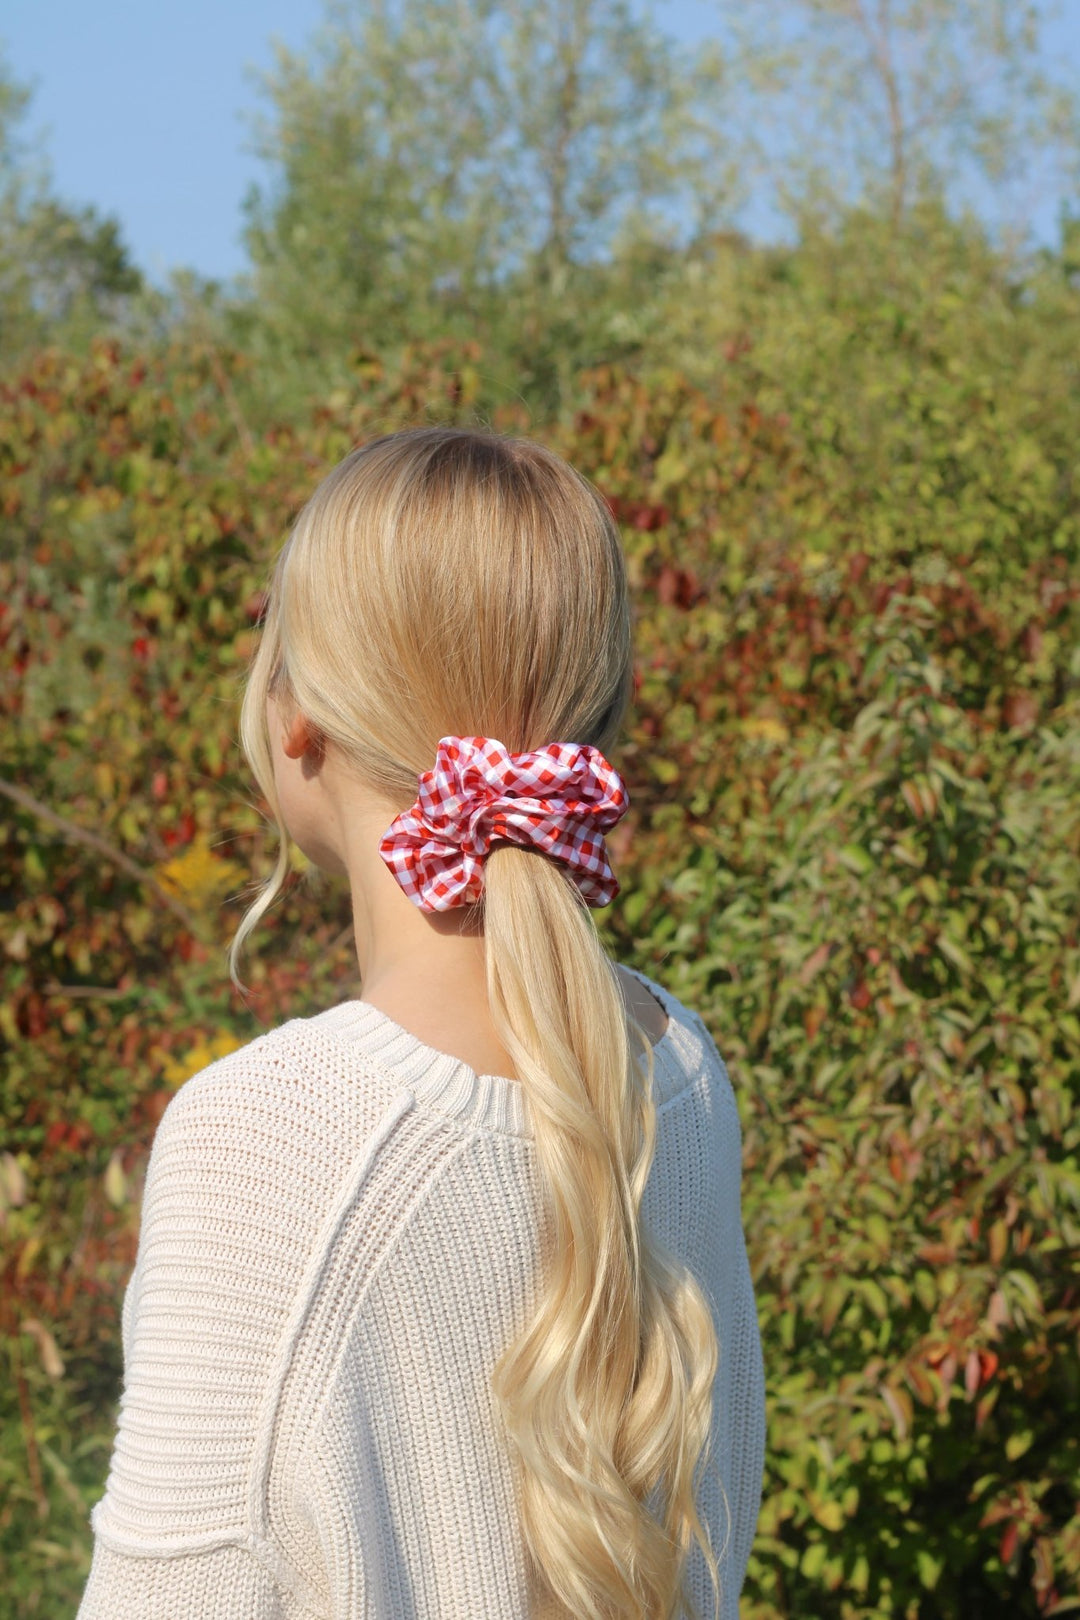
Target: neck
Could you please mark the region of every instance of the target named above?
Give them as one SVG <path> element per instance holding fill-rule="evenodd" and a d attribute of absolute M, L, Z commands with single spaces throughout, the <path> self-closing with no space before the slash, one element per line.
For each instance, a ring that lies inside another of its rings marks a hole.
<path fill-rule="evenodd" d="M 379 840 L 394 816 L 384 813 L 362 813 L 350 819 L 345 855 L 352 900 L 355 946 L 364 999 L 399 986 L 417 988 L 450 1001 L 460 997 L 486 1006 L 486 975 L 483 932 L 477 905 L 464 905 L 442 912 L 424 912 L 405 892 L 378 852 Z"/>

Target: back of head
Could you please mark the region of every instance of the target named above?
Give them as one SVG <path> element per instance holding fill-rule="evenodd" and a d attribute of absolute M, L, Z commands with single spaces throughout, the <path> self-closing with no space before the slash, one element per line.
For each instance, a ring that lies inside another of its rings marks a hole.
<path fill-rule="evenodd" d="M 621 1620 L 667 1620 L 695 1610 L 682 1582 L 691 1540 L 700 1542 L 716 1587 L 716 1564 L 696 1510 L 694 1475 L 707 1454 L 718 1346 L 710 1310 L 694 1277 L 646 1238 L 638 1213 L 656 1143 L 651 1047 L 628 1031 L 617 975 L 569 871 L 546 854 L 508 842 L 493 845 L 484 862 L 482 914 L 490 1016 L 526 1090 L 543 1183 L 550 1197 L 555 1242 L 535 1318 L 498 1362 L 492 1382 L 519 1467 L 524 1538 L 549 1595 L 547 1613 Z M 601 495 L 560 457 L 538 444 L 479 431 L 429 427 L 384 436 L 357 449 L 326 477 L 300 515 L 273 571 L 262 635 L 249 674 L 241 718 L 242 746 L 278 822 L 283 843 L 275 872 L 242 921 L 230 954 L 234 975 L 242 943 L 278 893 L 287 869 L 287 832 L 276 804 L 266 713 L 268 691 L 296 708 L 371 788 L 405 810 L 444 735 L 491 737 L 516 754 L 557 742 L 587 743 L 607 755 L 618 739 L 632 691 L 633 657 L 629 592 L 620 536 Z"/>

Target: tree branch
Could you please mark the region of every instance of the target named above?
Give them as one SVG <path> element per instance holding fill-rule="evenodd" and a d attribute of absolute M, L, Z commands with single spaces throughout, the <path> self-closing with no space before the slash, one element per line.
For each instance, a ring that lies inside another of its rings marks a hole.
<path fill-rule="evenodd" d="M 887 99 L 891 157 L 891 212 L 894 229 L 899 223 L 906 199 L 907 172 L 906 133 L 903 116 L 899 78 L 892 50 L 891 21 L 889 0 L 880 0 L 877 29 L 868 13 L 864 0 L 856 0 L 856 10 L 859 22 L 869 45 L 874 63 L 880 75 Z"/>
<path fill-rule="evenodd" d="M 93 849 L 111 864 L 126 873 L 141 885 L 149 889 L 158 900 L 175 914 L 196 936 L 201 936 L 202 927 L 201 920 L 162 884 L 152 872 L 140 865 L 99 835 L 72 822 L 15 784 L 0 777 L 0 793 L 43 822 L 55 828 L 68 840 Z"/>

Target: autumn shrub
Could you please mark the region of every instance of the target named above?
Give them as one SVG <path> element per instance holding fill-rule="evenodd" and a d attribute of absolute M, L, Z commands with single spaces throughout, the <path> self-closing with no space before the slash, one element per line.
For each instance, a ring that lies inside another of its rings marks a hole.
<path fill-rule="evenodd" d="M 699 1007 L 729 1065 L 744 1125 L 744 1212 L 765 1342 L 769 1437 L 765 1498 L 743 1604 L 749 1620 L 1000 1620 L 1066 1613 L 1080 1578 L 1077 1213 L 1080 804 L 1077 518 L 1062 423 L 1037 438 L 1037 376 L 1026 381 L 1033 451 L 1006 459 L 994 422 L 1016 380 L 989 369 L 980 394 L 936 404 L 940 440 L 974 432 L 978 450 L 925 490 L 926 531 L 908 521 L 918 478 L 853 479 L 747 351 L 731 350 L 707 389 L 670 372 L 597 367 L 577 377 L 572 407 L 550 424 L 484 395 L 482 355 L 450 344 L 358 359 L 354 387 L 279 425 L 252 424 L 243 401 L 257 383 L 244 356 L 191 344 L 144 355 L 101 343 L 87 359 L 45 350 L 0 386 L 0 709 L 3 719 L 0 897 L 4 1288 L 0 1329 L 11 1374 L 0 1394 L 0 1544 L 12 1617 L 72 1612 L 89 1564 L 88 1510 L 104 1484 L 120 1377 L 118 1306 L 135 1251 L 141 1181 L 154 1128 L 177 1084 L 263 1027 L 358 993 L 347 893 L 310 873 L 301 857 L 248 965 L 249 1002 L 228 985 L 224 953 L 249 883 L 267 871 L 271 839 L 235 745 L 239 682 L 257 630 L 268 561 L 318 477 L 363 436 L 420 419 L 476 421 L 545 438 L 597 481 L 621 521 L 638 608 L 635 704 L 620 760 L 633 802 L 609 841 L 623 891 L 599 920 L 610 948 Z M 897 392 L 895 444 L 931 460 L 921 394 Z M 838 389 L 837 422 L 853 438 L 858 399 Z"/>

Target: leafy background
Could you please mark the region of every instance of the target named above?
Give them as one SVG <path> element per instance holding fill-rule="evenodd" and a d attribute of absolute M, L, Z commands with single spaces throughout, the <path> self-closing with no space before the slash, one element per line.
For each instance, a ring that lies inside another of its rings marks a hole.
<path fill-rule="evenodd" d="M 1080 260 L 1067 216 L 1058 246 L 1020 255 L 931 185 L 909 198 L 869 186 L 858 202 L 802 211 L 797 241 L 770 248 L 725 231 L 573 267 L 556 311 L 552 263 L 503 281 L 486 320 L 425 308 L 422 332 L 383 331 L 358 302 L 340 329 L 302 331 L 292 292 L 258 303 L 139 288 L 109 235 L 113 280 L 93 275 L 99 221 L 67 226 L 65 256 L 41 250 L 67 298 L 0 328 L 0 702 L 2 1254 L 0 1424 L 0 1614 L 73 1614 L 90 1562 L 89 1510 L 104 1486 L 120 1384 L 119 1305 L 136 1249 L 141 1181 L 157 1120 L 184 1079 L 268 1026 L 357 992 L 347 893 L 294 863 L 288 889 L 259 934 L 247 1002 L 228 984 L 224 951 L 252 884 L 270 869 L 273 838 L 236 746 L 237 707 L 271 559 L 320 475 L 365 436 L 425 419 L 489 425 L 550 443 L 597 482 L 620 522 L 637 605 L 635 703 L 619 758 L 633 805 L 609 841 L 622 892 L 597 919 L 607 947 L 699 1008 L 731 1070 L 744 1130 L 744 1213 L 769 1376 L 766 1491 L 741 1609 L 748 1620 L 1031 1620 L 1080 1610 L 1080 928 L 1080 583 L 1075 445 L 1080 437 Z M 541 340 L 523 356 L 524 310 Z"/>

